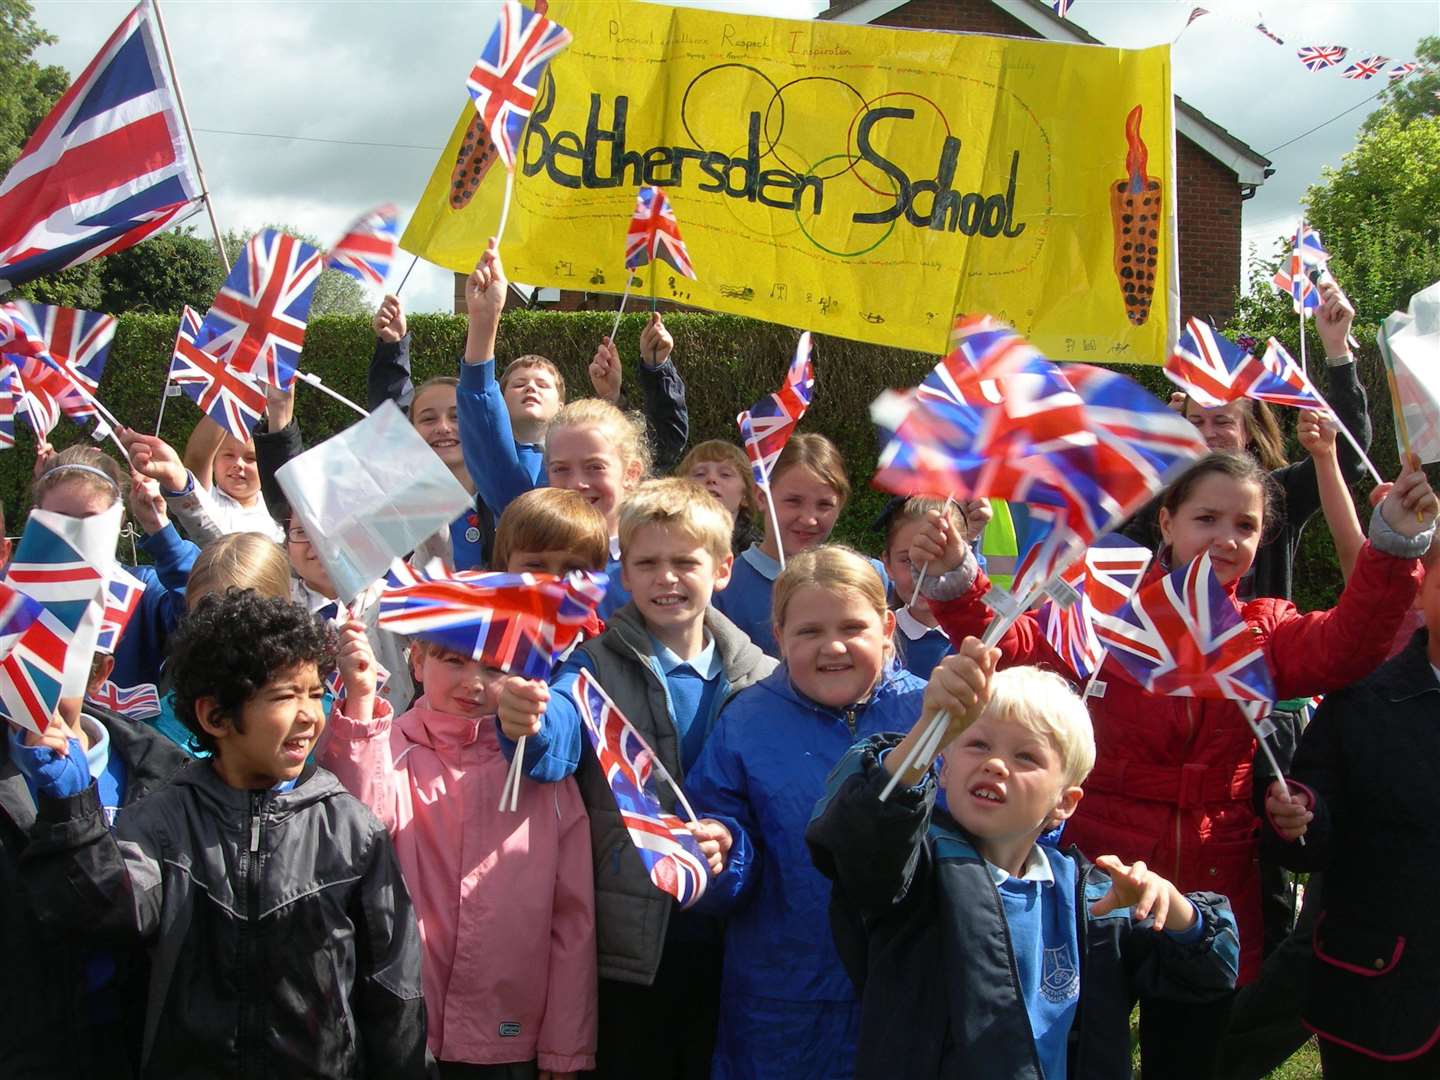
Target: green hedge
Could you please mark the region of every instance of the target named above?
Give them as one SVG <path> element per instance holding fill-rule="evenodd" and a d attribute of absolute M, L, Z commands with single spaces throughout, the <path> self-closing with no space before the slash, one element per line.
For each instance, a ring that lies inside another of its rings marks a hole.
<path fill-rule="evenodd" d="M 868 528 L 887 497 L 865 483 L 874 470 L 877 446 L 867 407 L 883 388 L 915 385 L 935 361 L 923 354 L 816 336 L 817 393 L 801 429 L 824 433 L 841 448 L 857 490 L 836 528 L 836 538 L 874 553 L 881 539 Z M 735 414 L 777 386 L 795 346 L 796 331 L 776 325 L 720 314 L 671 314 L 666 322 L 676 341 L 675 357 L 687 384 L 692 444 L 709 438 L 736 439 Z M 99 397 L 118 419 L 140 430 L 153 430 L 176 326 L 174 318 L 149 315 L 122 316 Z M 505 315 L 497 348 L 502 359 L 533 352 L 553 358 L 564 374 L 572 398 L 589 391 L 587 369 L 597 341 L 610 330 L 613 316 L 602 312 L 563 313 L 517 311 Z M 310 322 L 302 364 L 344 395 L 364 403 L 367 368 L 375 342 L 367 318 L 330 316 Z M 462 316 L 416 315 L 410 317 L 416 380 L 454 372 L 464 344 L 465 322 Z M 1307 545 L 1304 565 L 1297 571 L 1297 597 L 1311 604 L 1328 603 L 1340 579 L 1324 528 L 1309 529 L 1307 540 L 1325 542 L 1319 551 Z M 32 445 L 22 422 L 17 450 L 0 456 L 0 491 L 14 527 L 27 508 Z M 353 422 L 353 413 L 311 387 L 297 388 L 297 413 L 309 445 Z M 163 435 L 180 448 L 199 414 L 188 398 L 172 398 L 167 406 Z M 649 316 L 646 312 L 624 316 L 618 335 L 628 385 L 633 385 L 639 334 Z M 1168 396 L 1170 388 L 1157 367 L 1125 366 L 1124 370 L 1158 395 Z M 57 446 L 74 442 L 79 429 L 63 420 L 55 433 Z"/>

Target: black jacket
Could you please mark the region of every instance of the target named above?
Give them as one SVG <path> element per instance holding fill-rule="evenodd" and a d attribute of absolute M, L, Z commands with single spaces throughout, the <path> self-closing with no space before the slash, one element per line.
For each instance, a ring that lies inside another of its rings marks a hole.
<path fill-rule="evenodd" d="M 1291 769 L 1292 778 L 1309 790 L 1316 803 L 1304 844 L 1284 842 L 1267 826 L 1263 841 L 1282 864 L 1296 870 L 1325 870 L 1324 903 L 1314 931 L 1312 961 L 1301 1014 L 1313 1031 L 1372 1055 L 1399 1058 L 1418 1055 L 1440 1038 L 1440 925 L 1434 912 L 1440 892 L 1440 828 L 1436 824 L 1434 794 L 1440 787 L 1440 685 L 1427 655 L 1428 633 L 1421 629 L 1407 647 L 1365 679 L 1327 696 L 1302 738 Z"/>
<path fill-rule="evenodd" d="M 1268 597 L 1292 600 L 1293 568 L 1304 527 L 1321 506 L 1314 459 L 1307 454 L 1302 459 L 1272 471 L 1270 476 L 1278 491 L 1277 522 L 1258 549 L 1251 570 L 1242 581 L 1237 594 L 1241 600 Z M 1328 368 L 1328 384 L 1324 391 L 1327 401 L 1363 448 L 1368 449 L 1374 436 L 1365 391 L 1358 378 L 1355 362 Z M 1158 525 L 1160 501 L 1157 497 L 1119 527 L 1119 531 L 1139 543 L 1157 550 L 1162 542 Z M 1364 472 L 1363 463 L 1343 436 L 1338 443 L 1338 456 L 1341 472 L 1347 482 L 1355 482 Z"/>
<path fill-rule="evenodd" d="M 0 1074 L 9 1080 L 106 1077 L 115 1080 L 131 1075 L 128 1051 L 139 1048 L 116 1045 L 110 1037 L 125 1027 L 127 1007 L 143 989 L 143 952 L 137 948 L 112 950 L 116 973 L 101 993 L 93 998 L 86 992 L 86 969 L 98 950 L 59 926 L 42 927 L 36 911 L 46 903 L 33 901 L 21 878 L 20 860 L 29 844 L 28 833 L 36 818 L 36 808 L 25 779 L 8 757 L 7 740 L 0 731 L 0 819 L 0 955 L 4 956 L 5 974 L 0 979 Z M 104 725 L 110 735 L 110 751 L 126 764 L 126 780 L 122 812 L 166 782 L 191 760 L 181 749 L 149 727 L 87 703 L 85 713 Z"/>
<path fill-rule="evenodd" d="M 160 1077 L 422 1077 L 426 1071 L 426 1019 L 420 979 L 421 948 L 415 918 L 387 833 L 373 815 L 326 771 L 312 766 L 287 793 L 231 789 L 204 761 L 192 763 L 169 784 L 121 815 L 114 835 L 106 830 L 94 785 L 71 799 L 42 799 L 21 868 L 42 918 L 114 942 L 147 941 L 151 966 L 144 1022 L 140 1075 Z M 35 1034 L 54 1039 L 56 1029 Z"/>
<path fill-rule="evenodd" d="M 935 805 L 936 785 L 932 775 L 918 789 L 898 787 L 885 804 L 878 799 L 889 777 L 876 755 L 899 742 L 899 736 L 875 736 L 855 746 L 832 772 L 828 797 L 820 803 L 805 835 L 816 867 L 832 881 L 831 921 L 836 941 L 862 1002 L 855 1077 L 865 1078 L 1043 1080 L 1014 961 L 1002 903 L 987 866 L 961 828 Z M 1206 921 L 1202 939 L 1189 945 L 1132 924 L 1127 910 L 1079 919 L 1080 1000 L 1069 1038 L 1067 1075 L 1073 1080 L 1130 1080 L 1129 1018 L 1135 1001 L 1146 996 L 1197 1002 L 1221 997 L 1235 985 L 1239 945 L 1227 901 L 1216 894 L 1189 894 Z M 1109 879 L 1072 847 L 1066 854 L 1077 863 L 1077 912 L 1085 912 L 1109 890 Z"/>

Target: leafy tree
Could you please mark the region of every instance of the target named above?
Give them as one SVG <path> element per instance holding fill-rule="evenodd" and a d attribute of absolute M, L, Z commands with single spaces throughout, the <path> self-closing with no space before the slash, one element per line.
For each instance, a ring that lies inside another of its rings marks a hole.
<path fill-rule="evenodd" d="M 34 22 L 32 6 L 26 0 L 0 0 L 0 174 L 7 172 L 18 156 L 27 138 L 62 94 L 70 79 L 64 68 L 54 65 L 42 66 L 33 59 L 33 54 L 40 46 L 54 43 L 56 39 Z"/>
<path fill-rule="evenodd" d="M 179 230 L 161 233 L 123 251 L 97 261 L 100 291 L 100 309 L 110 313 L 139 312 L 177 315 L 185 303 L 201 311 L 207 309 L 226 276 L 213 243 L 201 239 L 187 226 Z"/>

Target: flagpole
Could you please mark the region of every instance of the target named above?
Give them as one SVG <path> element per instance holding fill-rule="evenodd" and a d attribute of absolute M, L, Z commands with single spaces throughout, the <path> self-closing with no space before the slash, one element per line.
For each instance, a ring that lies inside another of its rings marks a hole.
<path fill-rule="evenodd" d="M 211 197 L 189 119 L 160 7 L 159 0 L 148 0 L 156 16 L 156 23 L 176 97 L 177 106 L 194 162 L 200 186 L 202 200 L 205 204 L 221 261 L 227 275 L 231 269 Z"/>
<path fill-rule="evenodd" d="M 355 411 L 362 417 L 368 417 L 370 413 L 351 400 L 324 384 L 319 376 L 314 374 L 297 370 L 295 374 L 296 379 L 304 382 L 319 390 Z"/>
<path fill-rule="evenodd" d="M 626 283 L 609 339 L 613 345 L 622 318 L 634 275 L 632 270 L 627 266 L 626 271 Z"/>
<path fill-rule="evenodd" d="M 500 216 L 495 236 L 497 254 L 500 250 L 508 220 L 514 183 L 514 170 L 510 168 L 507 172 L 507 178 L 503 196 Z"/>
<path fill-rule="evenodd" d="M 395 291 L 394 295 L 398 297 L 399 293 L 403 288 L 413 270 L 418 263 L 420 256 L 415 255 L 410 266 L 405 273 Z"/>
<path fill-rule="evenodd" d="M 1302 371 L 1308 379 L 1307 349 L 1305 327 L 1305 307 L 1302 282 L 1301 294 L 1295 297 L 1296 305 L 1299 309 L 1299 346 Z M 1304 277 L 1304 260 L 1302 247 L 1305 230 L 1305 220 L 1302 214 L 1296 236 L 1294 251 L 1292 255 L 1292 279 L 1295 272 Z M 1292 280 L 1292 292 L 1295 287 Z"/>

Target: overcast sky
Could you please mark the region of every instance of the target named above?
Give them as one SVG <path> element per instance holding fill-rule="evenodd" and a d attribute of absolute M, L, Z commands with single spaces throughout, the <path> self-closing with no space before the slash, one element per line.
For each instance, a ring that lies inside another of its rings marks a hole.
<path fill-rule="evenodd" d="M 393 200 L 408 219 L 465 99 L 463 81 L 491 29 L 498 4 L 491 0 L 285 0 L 277 2 L 163 0 L 167 28 L 206 176 L 224 229 L 284 222 L 329 241 L 360 211 Z M 1350 148 L 1383 80 L 1347 81 L 1335 69 L 1312 75 L 1297 62 L 1293 50 L 1303 44 L 1341 44 L 1355 57 L 1375 54 L 1409 60 L 1419 37 L 1440 33 L 1438 0 L 1273 0 L 1263 6 L 1263 21 L 1286 41 L 1283 49 L 1252 29 L 1258 8 L 1238 0 L 1200 0 L 1214 15 L 1197 20 L 1174 47 L 1176 91 L 1215 122 L 1272 160 L 1277 172 L 1244 207 L 1245 240 L 1268 249 L 1273 237 L 1294 227 L 1301 193 Z M 1074 0 L 1070 18 L 1107 44 L 1137 48 L 1172 39 L 1184 25 L 1193 0 Z M 60 40 L 38 57 L 78 73 L 132 5 L 134 0 L 32 0 L 39 23 Z M 450 310 L 453 289 L 449 272 L 421 263 L 404 290 L 411 310 Z M 825 0 L 695 0 L 692 6 L 806 19 L 827 5 Z M 1274 149 L 1354 106 L 1354 111 L 1282 149 Z"/>

